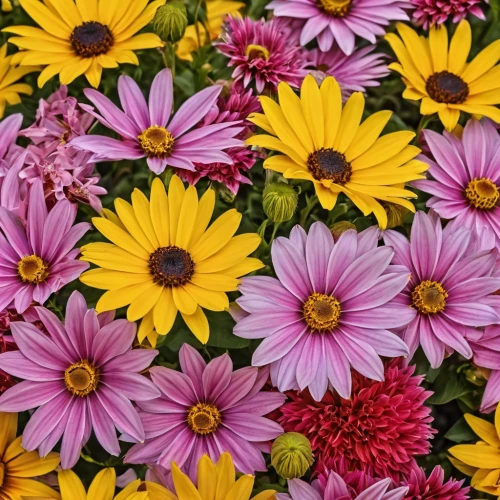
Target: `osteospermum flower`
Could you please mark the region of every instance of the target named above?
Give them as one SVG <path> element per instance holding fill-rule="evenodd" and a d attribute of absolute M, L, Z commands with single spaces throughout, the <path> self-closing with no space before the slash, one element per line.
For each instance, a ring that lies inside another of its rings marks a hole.
<path fill-rule="evenodd" d="M 439 0 L 411 0 L 411 2 L 416 8 L 413 13 L 413 19 L 415 23 L 423 25 L 425 29 L 437 24 L 442 24 L 451 18 L 453 23 L 457 23 L 465 18 L 469 13 L 483 20 L 487 19 L 486 18 L 481 8 L 481 4 L 484 4 L 483 0 L 449 0 L 445 1 Z M 488 4 L 489 0 L 485 0 Z"/>
<path fill-rule="evenodd" d="M 96 135 L 80 136 L 71 141 L 71 145 L 94 152 L 94 159 L 98 161 L 118 161 L 126 159 L 132 160 L 146 157 L 149 168 L 156 174 L 162 173 L 167 165 L 194 171 L 193 162 L 209 163 L 217 161 L 231 163 L 231 158 L 221 150 L 234 146 L 242 146 L 242 141 L 233 138 L 241 131 L 241 127 L 233 127 L 238 122 L 229 122 L 211 125 L 190 130 L 202 120 L 216 101 L 221 91 L 222 86 L 212 86 L 199 92 L 184 102 L 172 119 L 173 87 L 171 71 L 166 69 L 159 72 L 154 79 L 151 87 L 148 105 L 138 84 L 130 77 L 123 75 L 118 79 L 118 89 L 123 112 L 106 97 L 94 89 L 85 89 L 85 95 L 97 108 L 100 113 L 96 113 L 91 106 L 80 104 L 82 108 L 94 116 L 104 125 L 120 135 L 122 140 Z"/>
<path fill-rule="evenodd" d="M 23 313 L 33 301 L 43 305 L 51 294 L 56 292 L 66 284 L 76 279 L 89 265 L 76 259 L 80 250 L 73 247 L 91 226 L 87 223 L 80 223 L 73 226 L 76 217 L 77 207 L 66 200 L 58 201 L 49 212 L 45 203 L 42 183 L 36 180 L 31 188 L 30 193 L 26 227 L 21 223 L 20 219 L 7 209 L 0 207 L 0 245 L 2 250 L 0 254 L 0 277 L 2 281 L 0 292 L 0 311 L 13 302 L 18 313 Z"/>
<path fill-rule="evenodd" d="M 405 327 L 415 314 L 408 307 L 393 300 L 408 282 L 409 275 L 407 270 L 390 266 L 393 250 L 387 247 L 377 247 L 378 239 L 377 230 L 373 228 L 359 236 L 354 230 L 345 231 L 335 244 L 329 228 L 319 221 L 312 225 L 308 235 L 300 226 L 295 226 L 289 238 L 280 237 L 274 241 L 271 251 L 273 266 L 279 279 L 263 276 L 244 278 L 239 288 L 242 296 L 235 301 L 249 315 L 239 321 L 234 330 L 235 335 L 245 338 L 265 338 L 252 355 L 252 365 L 257 366 L 271 364 L 271 381 L 281 391 L 308 387 L 315 400 L 320 401 L 331 384 L 342 397 L 349 398 L 351 391 L 351 367 L 373 380 L 384 381 L 384 369 L 380 356 L 394 357 L 408 354 L 407 347 L 400 338 L 387 329 Z"/>
<path fill-rule="evenodd" d="M 343 193 L 366 215 L 373 212 L 383 229 L 387 223 L 387 214 L 378 200 L 395 203 L 414 211 L 414 206 L 406 199 L 417 197 L 414 193 L 402 188 L 405 182 L 423 178 L 422 173 L 429 167 L 417 160 L 412 160 L 421 150 L 408 144 L 416 134 L 409 131 L 399 131 L 378 137 L 393 113 L 389 111 L 377 112 L 360 124 L 363 113 L 365 100 L 362 93 L 354 92 L 343 107 L 340 87 L 334 77 L 327 77 L 319 88 L 313 76 L 308 75 L 302 84 L 300 100 L 286 82 L 278 85 L 279 105 L 269 98 L 262 95 L 260 99 L 265 115 L 254 114 L 248 119 L 272 135 L 255 135 L 247 140 L 247 144 L 262 147 L 282 153 L 268 158 L 263 167 L 282 173 L 285 178 L 306 180 L 313 182 L 316 193 L 323 208 L 330 210 L 335 206 L 339 194 Z"/>
<path fill-rule="evenodd" d="M 62 437 L 61 466 L 65 469 L 73 467 L 78 460 L 81 450 L 89 439 L 92 429 L 105 450 L 116 457 L 121 453 L 114 427 L 137 441 L 144 441 L 144 430 L 136 410 L 130 400 L 138 401 L 155 398 L 160 393 L 150 381 L 139 373 L 150 365 L 157 352 L 153 350 L 131 349 L 136 333 L 136 325 L 123 319 L 113 320 L 113 315 L 98 316 L 93 309 L 88 310 L 83 296 L 75 290 L 68 300 L 64 326 L 53 312 L 39 306 L 36 310 L 47 333 L 42 332 L 29 322 L 11 322 L 12 334 L 20 351 L 0 354 L 0 368 L 12 375 L 24 380 L 8 390 L 0 397 L 0 411 L 18 412 L 38 408 L 33 414 L 24 431 L 22 445 L 28 451 L 39 450 L 42 457 L 48 454 Z"/>
<path fill-rule="evenodd" d="M 252 474 L 256 471 L 267 471 L 267 466 L 261 452 L 271 452 L 270 442 L 283 432 L 280 425 L 263 417 L 283 404 L 285 395 L 275 392 L 261 392 L 268 378 L 268 371 L 247 367 L 234 371 L 232 360 L 227 354 L 217 357 L 207 364 L 198 352 L 186 343 L 181 347 L 179 357 L 182 373 L 163 367 L 151 367 L 150 372 L 153 381 L 161 392 L 161 396 L 149 402 L 139 402 L 140 414 L 146 433 L 146 442 L 134 445 L 124 458 L 127 463 L 157 463 L 167 469 L 171 469 L 171 461 L 186 472 L 192 480 L 196 480 L 198 463 L 205 453 L 213 461 L 218 461 L 224 451 L 230 452 L 237 470 L 245 474 Z"/>
<path fill-rule="evenodd" d="M 471 47 L 471 28 L 467 21 L 463 19 L 458 26 L 449 45 L 447 28 L 443 26 L 431 27 L 428 39 L 421 39 L 416 31 L 401 23 L 396 24 L 401 38 L 392 33 L 385 36 L 399 61 L 388 66 L 402 75 L 406 88 L 402 97 L 412 100 L 421 101 L 420 114 L 427 115 L 437 113 L 444 126 L 450 131 L 457 125 L 461 112 L 488 117 L 500 123 L 500 110 L 494 105 L 500 103 L 499 91 L 500 85 L 498 76 L 500 66 L 495 66 L 500 58 L 500 40 L 496 40 L 483 50 L 469 64 L 467 61 Z"/>
<path fill-rule="evenodd" d="M 345 399 L 329 390 L 320 402 L 315 401 L 307 391 L 288 393 L 290 400 L 281 407 L 279 421 L 287 432 L 297 432 L 303 434 L 310 440 L 316 460 L 316 470 L 320 472 L 325 468 L 337 470 L 342 461 L 347 469 L 361 471 L 373 477 L 391 477 L 397 482 L 411 472 L 416 465 L 415 456 L 428 454 L 430 447 L 429 439 L 433 437 L 431 410 L 425 403 L 432 393 L 421 387 L 423 376 L 414 376 L 415 366 L 403 367 L 399 359 L 386 364 L 384 382 L 373 381 L 356 373 L 353 374 L 353 391 L 350 399 Z"/>
<path fill-rule="evenodd" d="M 411 7 L 409 0 L 272 0 L 265 8 L 274 10 L 274 16 L 301 20 L 300 44 L 304 46 L 316 38 L 321 51 L 329 51 L 335 40 L 343 52 L 349 56 L 355 48 L 356 35 L 376 44 L 376 36 L 385 35 L 385 28 L 394 20 L 409 20 L 404 10 Z"/>
<path fill-rule="evenodd" d="M 472 358 L 473 352 L 466 338 L 468 332 L 477 327 L 485 326 L 500 321 L 498 296 L 487 297 L 500 288 L 500 279 L 492 276 L 497 256 L 497 250 L 479 251 L 471 249 L 471 245 L 474 241 L 474 233 L 467 229 L 448 225 L 443 231 L 440 219 L 434 214 L 428 215 L 423 212 L 417 212 L 411 230 L 410 242 L 400 233 L 392 230 L 386 231 L 384 235 L 385 243 L 392 246 L 396 252 L 393 262 L 407 267 L 411 272 L 411 278 L 405 290 L 397 299 L 401 305 L 405 305 L 415 312 L 415 317 L 402 332 L 402 337 L 408 346 L 412 357 L 420 344 L 433 368 L 438 368 L 446 355 L 456 351 L 468 359 Z"/>
<path fill-rule="evenodd" d="M 38 77 L 38 87 L 43 87 L 48 80 L 59 73 L 61 84 L 67 85 L 83 74 L 92 86 L 99 87 L 103 68 L 116 68 L 120 63 L 140 64 L 133 50 L 161 47 L 163 43 L 158 36 L 152 33 L 135 34 L 148 24 L 153 18 L 158 7 L 164 4 L 166 0 L 144 1 L 128 0 L 112 3 L 106 0 L 79 1 L 71 0 L 19 0 L 26 13 L 41 27 L 21 26 L 8 26 L 2 30 L 20 36 L 12 37 L 8 41 L 22 49 L 12 58 L 12 63 L 20 66 L 20 70 L 29 65 L 40 65 L 45 67 Z"/>
<path fill-rule="evenodd" d="M 475 229 L 484 226 L 490 227 L 496 235 L 497 245 L 500 249 L 500 227 L 498 222 L 500 215 L 500 172 L 497 166 L 500 161 L 500 137 L 496 128 L 489 120 L 479 121 L 472 119 L 467 122 L 461 139 L 445 131 L 443 135 L 429 130 L 424 130 L 424 137 L 432 155 L 420 158 L 430 166 L 428 173 L 431 180 L 414 181 L 413 186 L 433 195 L 427 202 L 427 206 L 434 209 L 443 219 L 455 219 L 455 225 Z"/>
<path fill-rule="evenodd" d="M 55 470 L 59 463 L 59 453 L 50 453 L 42 459 L 36 451 L 25 451 L 21 446 L 21 436 L 17 437 L 18 417 L 17 413 L 0 413 L 0 498 L 8 500 L 21 498 L 21 495 L 36 495 L 43 498 L 51 498 L 60 499 L 59 495 L 56 491 L 34 478 L 47 474 Z"/>
<path fill-rule="evenodd" d="M 236 84 L 241 84 L 246 88 L 254 79 L 257 91 L 260 95 L 267 87 L 267 91 L 276 91 L 279 82 L 283 81 L 294 87 L 299 87 L 302 80 L 301 68 L 303 64 L 301 47 L 289 43 L 280 27 L 280 22 L 275 19 L 267 22 L 263 20 L 254 21 L 249 17 L 229 17 L 222 35 L 222 41 L 216 44 L 218 50 L 229 58 L 228 66 L 235 68 L 232 75 Z"/>

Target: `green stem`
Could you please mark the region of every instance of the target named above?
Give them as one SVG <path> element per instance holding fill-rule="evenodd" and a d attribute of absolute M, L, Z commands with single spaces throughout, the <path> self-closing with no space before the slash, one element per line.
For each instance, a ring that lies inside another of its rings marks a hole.
<path fill-rule="evenodd" d="M 301 212 L 300 221 L 300 225 L 305 228 L 306 224 L 308 218 L 310 213 L 319 200 L 318 199 L 316 195 L 309 200 L 307 205 Z"/>
<path fill-rule="evenodd" d="M 275 236 L 279 227 L 281 223 L 278 222 L 277 224 L 275 221 L 273 231 L 271 238 L 269 242 L 269 246 L 271 245 L 275 238 Z"/>
<path fill-rule="evenodd" d="M 201 46 L 201 40 L 198 23 L 199 10 L 200 10 L 202 2 L 202 0 L 197 0 L 197 2 L 194 13 L 194 24 L 196 32 L 197 38 L 198 48 L 202 47 Z"/>

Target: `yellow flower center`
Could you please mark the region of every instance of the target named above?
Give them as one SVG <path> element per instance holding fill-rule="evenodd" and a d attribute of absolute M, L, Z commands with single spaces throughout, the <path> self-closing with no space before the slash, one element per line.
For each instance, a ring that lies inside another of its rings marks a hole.
<path fill-rule="evenodd" d="M 306 300 L 303 306 L 303 312 L 305 321 L 310 328 L 315 331 L 323 331 L 335 329 L 338 325 L 341 313 L 341 306 L 339 302 L 335 297 L 315 292 Z"/>
<path fill-rule="evenodd" d="M 96 390 L 99 380 L 99 370 L 88 361 L 84 360 L 71 365 L 65 372 L 64 378 L 67 389 L 74 395 L 81 397 L 87 396 L 92 392 Z"/>
<path fill-rule="evenodd" d="M 439 103 L 456 104 L 461 104 L 466 100 L 469 94 L 469 88 L 466 82 L 456 75 L 447 71 L 441 71 L 430 76 L 426 83 L 426 89 L 430 97 L 435 101 Z"/>
<path fill-rule="evenodd" d="M 349 11 L 351 4 L 352 0 L 319 0 L 318 3 L 321 8 L 327 13 L 333 16 L 338 17 L 342 17 L 346 15 Z"/>
<path fill-rule="evenodd" d="M 307 164 L 309 171 L 314 178 L 319 181 L 324 180 L 330 180 L 335 183 L 340 185 L 344 185 L 350 181 L 352 170 L 350 163 L 346 160 L 345 155 L 330 148 L 322 148 L 308 155 Z"/>
<path fill-rule="evenodd" d="M 465 190 L 465 196 L 472 206 L 478 209 L 485 210 L 490 210 L 495 207 L 500 196 L 499 188 L 489 179 L 485 178 L 476 179 L 469 182 Z"/>
<path fill-rule="evenodd" d="M 187 416 L 187 422 L 190 428 L 197 434 L 204 435 L 212 433 L 216 431 L 221 422 L 221 415 L 218 409 L 213 405 L 205 403 L 199 403 L 189 409 Z"/>
<path fill-rule="evenodd" d="M 150 272 L 154 279 L 154 282 L 166 286 L 176 286 L 183 285 L 189 281 L 193 275 L 195 264 L 190 255 L 187 251 L 176 246 L 171 246 L 167 247 L 160 247 L 151 254 L 148 264 Z"/>
<path fill-rule="evenodd" d="M 174 138 L 170 132 L 166 128 L 157 126 L 152 126 L 145 130 L 138 136 L 138 140 L 141 147 L 146 155 L 155 157 L 166 158 L 171 154 L 174 144 Z"/>
<path fill-rule="evenodd" d="M 441 284 L 435 281 L 425 280 L 415 287 L 411 296 L 413 305 L 421 314 L 433 314 L 438 312 L 442 312 L 445 308 L 446 300 L 448 298 L 448 294 Z"/>
<path fill-rule="evenodd" d="M 261 59 L 268 60 L 270 55 L 268 50 L 264 47 L 260 45 L 251 44 L 246 47 L 246 56 L 251 60 L 260 58 Z"/>
<path fill-rule="evenodd" d="M 5 474 L 5 467 L 3 463 L 1 461 L 0 464 L 0 488 L 3 486 Z"/>
<path fill-rule="evenodd" d="M 46 280 L 48 274 L 48 264 L 44 260 L 39 257 L 35 255 L 23 257 L 18 263 L 17 270 L 18 268 L 18 273 L 23 282 L 28 282 L 34 284 L 38 284 Z"/>
<path fill-rule="evenodd" d="M 108 52 L 114 44 L 114 37 L 108 26 L 95 21 L 87 21 L 74 29 L 70 36 L 70 42 L 75 53 L 79 56 L 85 58 L 91 58 Z"/>

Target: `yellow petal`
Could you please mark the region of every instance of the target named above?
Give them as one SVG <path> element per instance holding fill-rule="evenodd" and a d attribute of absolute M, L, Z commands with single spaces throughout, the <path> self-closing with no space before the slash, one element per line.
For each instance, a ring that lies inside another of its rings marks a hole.
<path fill-rule="evenodd" d="M 244 475 L 238 479 L 227 494 L 224 500 L 246 500 L 250 497 L 252 490 L 254 482 L 254 476 L 250 475 Z"/>
<path fill-rule="evenodd" d="M 175 487 L 176 492 L 179 500 L 203 500 L 196 488 L 189 478 L 186 474 L 182 473 L 175 463 L 172 463 L 172 476 Z"/>
<path fill-rule="evenodd" d="M 489 71 L 500 59 L 500 40 L 496 40 L 482 50 L 467 66 L 460 76 L 465 82 L 470 83 L 477 79 Z"/>
<path fill-rule="evenodd" d="M 138 340 L 141 344 L 145 338 L 152 334 L 155 328 L 153 318 L 153 311 L 151 311 L 143 317 L 140 323 L 137 335 Z"/>
<path fill-rule="evenodd" d="M 169 236 L 171 245 L 175 245 L 175 240 L 177 232 L 180 211 L 182 206 L 185 190 L 182 182 L 178 176 L 174 175 L 170 180 L 168 196 L 169 208 Z"/>
<path fill-rule="evenodd" d="M 495 414 L 495 421 L 494 421 L 497 434 L 500 436 L 500 402 L 499 402 L 496 409 Z"/>
<path fill-rule="evenodd" d="M 216 471 L 216 467 L 207 455 L 205 453 L 198 463 L 198 490 L 203 500 L 216 500 L 217 475 Z"/>
<path fill-rule="evenodd" d="M 101 267 L 112 270 L 141 274 L 149 273 L 148 264 L 148 260 L 141 259 L 121 248 L 109 243 L 90 243 L 81 248 L 82 254 L 81 260 L 91 262 Z"/>
<path fill-rule="evenodd" d="M 87 495 L 84 487 L 82 483 L 78 477 L 73 471 L 69 470 L 63 470 L 58 473 L 58 480 L 60 488 L 61 494 L 64 498 L 70 498 L 73 500 L 87 500 Z"/>
<path fill-rule="evenodd" d="M 122 199 L 118 198 L 114 203 L 116 212 L 125 227 L 127 232 L 132 236 L 135 241 L 139 243 L 144 250 L 150 255 L 158 246 L 153 246 L 143 230 L 144 224 L 140 223 L 131 204 Z"/>
<path fill-rule="evenodd" d="M 494 448 L 490 446 L 483 446 L 475 444 L 477 445 L 461 445 L 453 446 L 449 451 L 452 455 L 466 464 L 478 468 L 487 468 L 489 469 L 500 468 L 500 450 Z"/>
<path fill-rule="evenodd" d="M 456 459 L 452 457 L 448 457 L 448 458 L 455 468 L 456 468 L 461 472 L 469 476 L 473 476 L 478 469 L 476 468 L 471 467 Z"/>
<path fill-rule="evenodd" d="M 102 73 L 102 66 L 97 59 L 93 60 L 91 65 L 85 73 L 85 76 L 92 87 L 97 88 L 100 84 Z"/>
<path fill-rule="evenodd" d="M 203 194 L 203 195 L 199 201 L 197 215 L 194 225 L 190 243 L 190 248 L 195 245 L 206 230 L 212 217 L 215 204 L 215 190 L 210 188 Z"/>
<path fill-rule="evenodd" d="M 231 276 L 237 278 L 245 275 L 265 267 L 265 264 L 256 258 L 247 257 L 240 262 L 230 267 L 224 269 L 224 275 Z"/>
<path fill-rule="evenodd" d="M 166 191 L 163 182 L 158 178 L 154 178 L 151 189 L 151 195 L 150 214 L 155 233 L 159 243 L 163 247 L 169 246 L 170 242 L 169 237 L 169 206 Z"/>
<path fill-rule="evenodd" d="M 415 31 L 408 26 L 402 23 L 397 23 L 397 29 L 415 66 L 426 81 L 433 74 L 432 65 L 430 60 L 427 56 L 427 50 L 422 40 Z"/>
<path fill-rule="evenodd" d="M 147 281 L 151 281 L 151 275 L 146 273 L 142 274 L 128 273 L 103 269 L 92 269 L 83 274 L 80 278 L 80 281 L 88 286 L 105 290 L 115 290 L 125 286 L 143 283 Z"/>
<path fill-rule="evenodd" d="M 194 314 L 188 315 L 181 312 L 181 314 L 186 324 L 191 331 L 200 342 L 204 344 L 208 343 L 209 335 L 209 326 L 208 321 L 202 309 L 198 306 Z"/>
<path fill-rule="evenodd" d="M 322 208 L 329 210 L 333 209 L 336 203 L 338 197 L 338 193 L 334 192 L 330 189 L 324 186 L 320 183 L 314 183 L 315 190 Z"/>
<path fill-rule="evenodd" d="M 77 58 L 76 60 L 72 60 L 71 63 L 67 63 L 60 72 L 60 80 L 61 84 L 65 85 L 69 85 L 71 83 L 77 78 L 85 73 L 90 67 L 92 63 L 92 58 Z"/>
<path fill-rule="evenodd" d="M 7 448 L 16 438 L 17 429 L 18 423 L 18 417 L 17 413 L 6 413 L 0 412 L 0 457 L 2 457 L 4 453 Z"/>
<path fill-rule="evenodd" d="M 216 465 L 217 476 L 218 478 L 216 499 L 224 499 L 232 487 L 235 483 L 235 470 L 233 462 L 231 456 L 228 452 L 224 452 L 220 457 Z"/>
<path fill-rule="evenodd" d="M 155 34 L 151 33 L 144 33 L 135 36 L 124 41 L 117 42 L 114 47 L 115 49 L 122 50 L 139 50 L 151 48 L 160 48 L 163 44 L 162 40 Z"/>
<path fill-rule="evenodd" d="M 472 36 L 470 25 L 466 20 L 462 20 L 459 24 L 451 41 L 448 60 L 448 71 L 460 76 L 466 64 L 469 54 L 471 46 Z"/>
<path fill-rule="evenodd" d="M 54 471 L 59 464 L 60 460 L 59 454 L 54 452 L 49 453 L 46 457 L 41 458 L 37 450 L 32 452 L 24 452 L 12 459 L 8 463 L 8 475 L 21 478 L 29 478 L 43 475 L 48 473 Z"/>
<path fill-rule="evenodd" d="M 178 310 L 174 302 L 172 290 L 170 287 L 164 287 L 160 296 L 153 310 L 153 320 L 156 331 L 161 335 L 165 335 L 169 333 L 175 321 Z"/>
<path fill-rule="evenodd" d="M 265 131 L 269 134 L 273 135 L 277 135 L 272 126 L 269 120 L 266 115 L 259 113 L 251 113 L 247 119 Z"/>
<path fill-rule="evenodd" d="M 60 494 L 48 486 L 37 480 L 31 479 L 13 477 L 9 477 L 7 483 L 3 485 L 7 494 L 12 493 L 15 495 L 4 497 L 8 499 L 14 498 L 14 499 L 30 497 L 38 497 L 44 500 L 52 499 L 56 499 L 60 500 Z"/>
<path fill-rule="evenodd" d="M 205 289 L 191 283 L 186 283 L 183 287 L 187 292 L 196 302 L 199 306 L 212 311 L 225 311 L 229 306 L 229 301 L 227 296 L 224 292 Z"/>
<path fill-rule="evenodd" d="M 201 287 L 210 290 L 227 292 L 232 291 L 236 291 L 239 283 L 239 280 L 227 275 L 223 274 L 203 274 L 195 272 L 191 279 L 191 282 L 199 287 Z"/>
<path fill-rule="evenodd" d="M 150 203 L 146 196 L 141 191 L 135 188 L 131 196 L 132 204 L 135 215 L 152 247 L 155 249 L 160 246 L 155 232 L 150 214 Z"/>
<path fill-rule="evenodd" d="M 145 290 L 132 301 L 127 311 L 127 319 L 132 322 L 144 317 L 154 307 L 161 295 L 163 287 L 156 284 L 150 284 L 150 288 Z"/>
<path fill-rule="evenodd" d="M 492 446 L 500 448 L 500 440 L 498 436 L 494 425 L 486 421 L 471 414 L 464 414 L 465 419 L 474 432 L 483 440 Z"/>
<path fill-rule="evenodd" d="M 283 155 L 275 155 L 268 157 L 265 161 L 264 168 L 273 170 L 277 172 L 284 173 L 286 170 L 291 169 L 295 170 L 301 167 L 293 160 L 287 156 Z"/>
<path fill-rule="evenodd" d="M 183 314 L 189 315 L 194 314 L 198 306 L 197 302 L 193 298 L 182 286 L 172 287 L 172 292 L 173 298 L 175 305 L 179 311 Z"/>
<path fill-rule="evenodd" d="M 76 5 L 80 13 L 83 20 L 87 22 L 95 20 L 94 21 L 98 19 L 98 0 L 76 0 Z"/>
<path fill-rule="evenodd" d="M 252 500 L 274 500 L 275 498 L 275 494 L 278 493 L 274 490 L 266 490 L 256 495 Z"/>
<path fill-rule="evenodd" d="M 325 140 L 324 119 L 324 114 L 321 94 L 317 83 L 313 76 L 309 74 L 304 79 L 301 88 L 301 104 L 304 117 L 313 140 L 314 145 L 316 150 L 324 147 Z M 307 160 L 307 150 L 304 160 Z"/>
<path fill-rule="evenodd" d="M 267 135 L 254 135 L 246 140 L 246 144 L 252 146 L 257 146 L 265 148 L 271 150 L 278 151 L 288 156 L 292 159 L 299 164 L 303 164 L 304 162 L 302 158 L 298 152 L 293 148 L 287 145 L 278 139 L 278 138 Z"/>
<path fill-rule="evenodd" d="M 128 305 L 138 296 L 145 291 L 151 288 L 152 282 L 152 278 L 151 281 L 139 284 L 126 286 L 122 288 L 105 292 L 97 302 L 96 309 L 98 313 L 113 310 Z"/>
<path fill-rule="evenodd" d="M 87 500 L 112 500 L 114 496 L 116 480 L 116 474 L 114 468 L 106 468 L 99 472 L 94 479 L 91 484 L 88 491 Z"/>
<path fill-rule="evenodd" d="M 429 33 L 429 43 L 434 73 L 447 70 L 448 66 L 448 34 L 446 26 L 442 25 L 436 25 L 438 26 L 431 27 Z"/>
<path fill-rule="evenodd" d="M 455 109 L 445 108 L 438 112 L 441 121 L 447 130 L 451 132 L 456 126 L 460 117 L 460 111 Z"/>
<path fill-rule="evenodd" d="M 354 92 L 347 101 L 342 111 L 338 132 L 334 144 L 333 148 L 341 153 L 345 153 L 351 144 L 360 124 L 364 109 L 365 99 L 361 92 Z"/>
<path fill-rule="evenodd" d="M 194 229 L 198 208 L 198 196 L 195 187 L 190 185 L 187 189 L 185 193 L 181 209 L 179 215 L 179 221 L 178 225 L 175 245 L 184 249 L 188 249 L 190 244 L 192 234 Z"/>
<path fill-rule="evenodd" d="M 321 97 L 323 102 L 324 120 L 324 127 L 325 135 L 324 142 L 325 148 L 332 148 L 335 142 L 340 121 L 342 109 L 342 99 L 340 87 L 334 77 L 326 77 L 320 88 Z"/>
<path fill-rule="evenodd" d="M 61 18 L 57 16 L 39 0 L 20 0 L 20 3 L 23 8 L 37 24 L 39 24 L 45 31 L 65 40 L 69 40 L 72 30 Z"/>

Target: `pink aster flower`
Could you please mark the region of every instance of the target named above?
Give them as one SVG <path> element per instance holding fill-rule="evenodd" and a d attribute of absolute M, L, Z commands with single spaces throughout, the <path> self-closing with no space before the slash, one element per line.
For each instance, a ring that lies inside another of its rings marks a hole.
<path fill-rule="evenodd" d="M 475 244 L 474 232 L 456 225 L 448 226 L 443 230 L 440 219 L 433 212 L 429 215 L 419 211 L 415 216 L 409 241 L 401 233 L 391 230 L 384 232 L 385 244 L 393 246 L 395 252 L 394 263 L 406 266 L 411 272 L 411 279 L 406 288 L 396 300 L 415 312 L 414 320 L 402 331 L 402 337 L 408 346 L 412 357 L 420 344 L 433 368 L 438 368 L 446 355 L 456 351 L 469 360 L 474 353 L 466 337 L 475 328 L 500 322 L 500 296 L 490 295 L 500 288 L 500 278 L 492 276 L 498 255 L 497 249 L 480 251 L 470 250 L 471 245 Z"/>
<path fill-rule="evenodd" d="M 84 104 L 80 105 L 83 109 L 97 118 L 101 123 L 121 136 L 122 140 L 96 135 L 79 136 L 72 140 L 70 144 L 95 153 L 92 159 L 96 161 L 117 161 L 127 159 L 133 160 L 146 157 L 149 168 L 156 174 L 162 173 L 167 166 L 195 171 L 193 162 L 207 163 L 220 162 L 231 163 L 231 158 L 223 150 L 236 146 L 243 146 L 243 141 L 233 138 L 242 131 L 236 122 L 230 122 L 210 125 L 192 130 L 205 116 L 215 103 L 221 91 L 222 86 L 212 86 L 199 92 L 184 102 L 172 119 L 173 91 L 172 75 L 168 68 L 159 72 L 154 79 L 151 87 L 148 105 L 138 84 L 130 77 L 123 75 L 118 79 L 118 90 L 123 111 L 102 94 L 93 89 L 85 89 L 84 94 L 96 107 L 99 113 L 95 112 L 93 107 Z"/>
<path fill-rule="evenodd" d="M 297 19 L 301 20 L 300 35 L 300 44 L 304 46 L 316 39 L 321 50 L 326 51 L 330 50 L 335 40 L 343 52 L 350 56 L 355 47 L 355 37 L 359 36 L 375 44 L 377 36 L 385 35 L 385 27 L 395 20 L 410 20 L 404 9 L 412 8 L 410 0 L 272 0 L 265 8 L 274 10 L 274 16 L 292 19 Z"/>
<path fill-rule="evenodd" d="M 215 43 L 218 50 L 229 58 L 228 66 L 235 68 L 232 75 L 236 83 L 247 87 L 253 80 L 260 95 L 266 88 L 271 91 L 276 91 L 279 82 L 283 81 L 294 87 L 299 87 L 303 78 L 301 69 L 303 61 L 302 51 L 301 47 L 292 43 L 285 37 L 279 21 L 275 19 L 267 22 L 263 20 L 254 21 L 249 17 L 229 17 L 224 27 L 224 31 L 221 42 Z"/>
<path fill-rule="evenodd" d="M 78 208 L 66 200 L 58 201 L 49 212 L 44 197 L 42 182 L 36 181 L 30 190 L 26 228 L 20 219 L 7 209 L 0 207 L 0 279 L 2 283 L 0 290 L 0 311 L 13 302 L 17 312 L 22 314 L 33 301 L 43 304 L 51 294 L 56 292 L 66 284 L 78 278 L 81 273 L 89 267 L 88 263 L 78 260 L 79 249 L 73 247 L 91 226 L 87 223 L 80 223 L 73 226 Z"/>
<path fill-rule="evenodd" d="M 445 482 L 444 479 L 444 471 L 442 467 L 436 466 L 427 478 L 423 469 L 419 467 L 414 469 L 410 474 L 407 480 L 403 484 L 408 486 L 408 491 L 403 500 L 467 500 L 470 498 L 468 494 L 470 489 L 469 487 L 463 487 L 464 480 L 458 481 L 452 478 Z"/>
<path fill-rule="evenodd" d="M 483 20 L 487 19 L 479 5 L 484 4 L 483 0 L 411 0 L 411 2 L 416 9 L 413 13 L 413 20 L 416 24 L 423 25 L 426 30 L 432 25 L 441 24 L 451 18 L 453 23 L 457 23 L 464 19 L 469 13 Z M 489 0 L 485 0 L 488 4 Z"/>
<path fill-rule="evenodd" d="M 195 481 L 198 461 L 206 453 L 212 461 L 216 461 L 225 450 L 230 452 L 237 470 L 246 474 L 268 470 L 262 452 L 270 453 L 270 442 L 283 432 L 281 426 L 263 416 L 279 407 L 286 397 L 278 392 L 261 392 L 268 377 L 268 371 L 247 367 L 234 371 L 230 357 L 226 353 L 207 364 L 198 352 L 187 344 L 183 344 L 179 356 L 182 373 L 163 367 L 154 367 L 150 369 L 152 380 L 161 392 L 161 396 L 151 401 L 138 401 L 146 436 L 146 442 L 134 445 L 125 458 L 126 463 L 156 463 L 169 470 L 173 461 Z"/>
<path fill-rule="evenodd" d="M 291 389 L 309 389 L 314 399 L 320 402 L 330 385 L 343 397 L 349 398 L 351 391 L 351 367 L 369 378 L 384 381 L 384 368 L 380 356 L 407 356 L 408 350 L 404 342 L 388 329 L 404 327 L 414 317 L 414 311 L 394 299 L 408 283 L 409 273 L 407 268 L 390 266 L 394 251 L 388 247 L 378 247 L 378 229 L 372 228 L 359 235 L 353 230 L 345 231 L 335 243 L 328 227 L 319 221 L 312 225 L 308 235 L 300 226 L 294 226 L 289 239 L 281 237 L 274 241 L 271 252 L 277 279 L 265 276 L 245 277 L 239 287 L 242 296 L 235 301 L 248 315 L 237 323 L 233 334 L 248 339 L 265 338 L 253 354 L 252 362 L 254 366 L 271 365 L 271 381 L 282 392 Z"/>
<path fill-rule="evenodd" d="M 139 373 L 148 367 L 158 351 L 131 348 L 136 334 L 136 325 L 124 319 L 113 320 L 113 314 L 98 315 L 93 309 L 88 310 L 83 296 L 75 290 L 68 301 L 64 326 L 53 312 L 38 306 L 36 311 L 48 333 L 48 336 L 29 323 L 13 322 L 10 329 L 20 351 L 0 354 L 0 368 L 24 381 L 7 390 L 0 398 L 0 412 L 17 412 L 38 408 L 33 414 L 24 431 L 22 445 L 27 451 L 38 450 L 42 457 L 47 455 L 62 437 L 61 466 L 65 469 L 73 467 L 78 460 L 82 448 L 88 441 L 93 430 L 97 439 L 106 451 L 115 456 L 121 454 L 115 428 L 139 441 L 144 440 L 144 430 L 136 410 L 130 400 L 136 401 L 155 398 L 159 393 L 152 383 Z"/>
<path fill-rule="evenodd" d="M 374 381 L 353 372 L 353 389 L 351 399 L 345 399 L 329 390 L 320 402 L 315 401 L 307 391 L 286 393 L 290 399 L 278 411 L 282 414 L 277 419 L 286 432 L 299 432 L 310 440 L 316 460 L 316 470 L 332 469 L 342 474 L 347 470 L 358 470 L 372 477 L 391 477 L 398 483 L 416 467 L 416 456 L 429 454 L 430 440 L 435 432 L 429 425 L 432 421 L 431 410 L 425 403 L 432 393 L 421 387 L 423 376 L 414 376 L 415 366 L 403 367 L 400 359 L 387 363 L 385 370 L 385 378 L 383 382 Z"/>
<path fill-rule="evenodd" d="M 461 139 L 446 131 L 442 135 L 426 129 L 423 134 L 431 157 L 422 156 L 418 158 L 430 166 L 428 174 L 431 179 L 416 181 L 412 184 L 419 189 L 433 195 L 427 202 L 427 206 L 434 209 L 444 219 L 455 219 L 457 225 L 472 229 L 488 226 L 496 233 L 497 245 L 500 250 L 500 168 L 500 137 L 494 124 L 489 120 L 478 121 L 470 118 L 465 127 Z"/>

